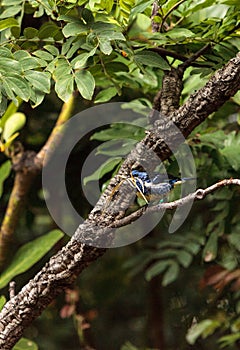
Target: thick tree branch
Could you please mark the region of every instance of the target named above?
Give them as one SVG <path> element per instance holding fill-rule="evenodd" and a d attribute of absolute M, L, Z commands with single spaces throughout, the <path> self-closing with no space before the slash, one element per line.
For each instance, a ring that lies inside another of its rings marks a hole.
<path fill-rule="evenodd" d="M 42 167 L 43 165 L 43 161 L 45 157 L 46 153 L 52 149 L 54 149 L 61 140 L 62 136 L 61 132 L 59 132 L 64 124 L 71 116 L 74 108 L 75 96 L 72 94 L 67 102 L 64 103 L 55 125 L 48 139 L 42 148 L 36 156 L 36 161 L 40 163 Z"/>
<path fill-rule="evenodd" d="M 160 7 L 158 3 L 158 0 L 155 0 L 152 6 L 151 22 L 152 24 L 152 32 L 158 32 L 160 27 L 160 23 L 158 23 L 155 21 L 155 17 L 158 16 L 159 16 L 159 9 Z"/>
<path fill-rule="evenodd" d="M 105 250 L 103 249 L 87 246 L 81 242 L 81 237 L 88 238 L 89 242 L 94 241 L 99 237 L 100 239 L 103 234 L 109 233 L 109 238 L 111 241 L 111 229 L 109 229 L 118 218 L 118 213 L 112 214 L 107 209 L 105 213 L 102 212 L 103 207 L 106 203 L 112 188 L 120 181 L 115 177 L 112 181 L 106 192 L 102 195 L 99 201 L 87 220 L 78 228 L 75 234 L 66 246 L 62 248 L 26 286 L 13 298 L 5 305 L 0 315 L 0 348 L 3 350 L 9 350 L 21 336 L 24 330 L 43 310 L 59 293 L 71 285 L 77 277 L 80 272 L 92 262 L 103 254 Z M 185 136 L 189 135 L 194 128 L 206 119 L 209 114 L 215 111 L 226 101 L 237 92 L 240 86 L 240 54 L 228 62 L 227 66 L 216 72 L 206 85 L 196 93 L 192 95 L 189 99 L 183 106 L 169 114 L 169 119 L 173 118 L 175 123 Z M 168 129 L 172 133 L 168 136 L 175 147 L 178 146 L 180 141 L 168 125 L 163 128 L 163 124 L 160 120 L 155 123 L 154 129 L 149 132 L 143 141 L 139 143 L 133 151 L 132 151 L 120 170 L 120 175 L 128 175 L 130 170 L 131 166 L 137 162 L 148 162 L 149 158 L 147 154 L 146 149 L 157 152 L 156 153 L 160 159 L 166 159 L 171 153 L 171 148 L 166 143 L 164 137 Z M 125 203 L 125 199 L 121 195 L 120 203 Z M 157 160 L 152 160 L 152 166 L 157 165 Z M 120 204 L 120 213 L 122 208 Z"/>
<path fill-rule="evenodd" d="M 190 96 L 186 103 L 173 112 L 170 116 L 170 118 L 182 133 L 185 138 L 193 131 L 195 127 L 202 123 L 210 114 L 216 111 L 231 97 L 235 95 L 240 88 L 240 53 L 238 53 L 236 57 L 232 59 L 222 68 L 215 73 L 209 80 L 204 87 Z M 162 124 L 161 125 L 161 119 L 156 121 L 154 130 L 150 131 L 147 137 L 143 141 L 144 147 L 147 148 L 153 149 L 158 156 L 162 161 L 168 158 L 171 153 L 171 151 L 177 148 L 179 143 L 178 136 L 178 132 L 175 132 L 175 129 Z M 162 138 L 160 135 L 165 135 L 168 130 L 167 139 L 169 142 L 167 146 L 163 136 Z"/>

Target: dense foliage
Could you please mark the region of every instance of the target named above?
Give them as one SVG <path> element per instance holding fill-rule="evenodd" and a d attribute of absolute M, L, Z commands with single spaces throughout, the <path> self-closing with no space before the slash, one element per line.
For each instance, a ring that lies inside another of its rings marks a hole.
<path fill-rule="evenodd" d="M 0 7 L 0 118 L 1 148 L 0 187 L 2 220 L 10 195 L 14 176 L 10 160 L 17 144 L 13 143 L 16 138 L 28 149 L 38 151 L 46 141 L 61 110 L 61 104 L 66 103 L 78 90 L 79 94 L 75 99 L 75 112 L 97 104 L 110 101 L 125 101 L 125 107 L 141 112 L 147 107 L 151 107 L 154 97 L 159 90 L 165 72 L 185 61 L 205 46 L 204 51 L 185 72 L 181 103 L 187 100 L 191 93 L 203 86 L 215 71 L 228 62 L 240 49 L 239 31 L 240 5 L 238 0 L 160 0 L 157 12 L 151 13 L 155 0 L 89 0 L 2 0 Z M 169 235 L 167 228 L 173 213 L 167 212 L 161 222 L 148 237 L 130 246 L 110 251 L 101 259 L 85 271 L 79 280 L 79 285 L 66 293 L 66 299 L 55 301 L 27 332 L 26 336 L 38 344 L 39 349 L 72 349 L 87 348 L 87 344 L 95 344 L 97 349 L 118 349 L 127 350 L 156 348 L 179 349 L 240 348 L 240 293 L 239 192 L 239 187 L 219 189 L 215 194 L 194 205 L 186 222 L 175 234 Z M 0 305 L 4 304 L 7 297 L 7 285 L 14 278 L 17 282 L 17 290 L 44 265 L 51 248 L 57 243 L 57 248 L 64 242 L 63 233 L 56 229 L 44 205 L 40 176 L 33 184 L 28 203 L 19 218 L 19 225 L 14 235 L 11 252 L 5 264 L 0 280 L 0 286 L 3 290 Z M 224 178 L 238 178 L 240 166 L 239 139 L 239 122 L 240 94 L 238 93 L 217 112 L 195 129 L 188 139 L 196 164 L 199 187 L 203 188 Z M 109 161 L 101 168 L 102 183 L 106 182 L 122 161 L 123 157 L 144 134 L 140 128 L 132 128 L 123 124 L 96 132 L 84 145 L 78 147 L 72 157 L 68 172 L 71 176 L 69 191 L 75 192 L 76 207 L 85 202 L 80 187 L 77 167 L 89 150 L 98 145 L 98 152 L 109 156 Z M 125 143 L 125 149 L 111 151 L 114 143 L 127 138 L 130 133 L 134 142 Z M 22 339 L 14 349 L 37 349 L 37 345 Z M 176 161 L 173 156 L 165 165 L 171 173 L 177 173 Z M 99 171 L 85 180 L 85 184 L 99 179 Z M 61 318 L 72 317 L 76 331 L 75 337 L 72 323 Z M 86 216 L 90 206 L 86 204 L 82 211 Z M 113 141 L 105 147 L 103 141 Z"/>

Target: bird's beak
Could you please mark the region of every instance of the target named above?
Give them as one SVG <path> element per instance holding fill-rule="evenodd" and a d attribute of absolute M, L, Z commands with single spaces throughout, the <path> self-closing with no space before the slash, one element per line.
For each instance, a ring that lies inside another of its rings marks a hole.
<path fill-rule="evenodd" d="M 179 180 L 174 183 L 174 187 L 176 185 L 179 185 L 183 183 L 184 182 L 185 182 L 183 179 L 181 180 Z"/>

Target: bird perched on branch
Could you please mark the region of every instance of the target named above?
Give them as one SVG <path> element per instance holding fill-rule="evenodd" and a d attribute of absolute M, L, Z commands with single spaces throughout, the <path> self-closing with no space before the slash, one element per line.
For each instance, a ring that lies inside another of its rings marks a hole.
<path fill-rule="evenodd" d="M 145 171 L 132 170 L 131 174 L 131 178 L 128 178 L 127 180 L 131 186 L 137 189 L 137 194 L 144 199 L 147 204 L 150 200 L 161 199 L 163 198 L 177 185 L 187 181 L 193 180 L 196 178 L 189 177 L 181 178 L 168 174 L 154 174 L 151 178 Z"/>
<path fill-rule="evenodd" d="M 171 190 L 177 185 L 190 180 L 196 179 L 191 177 L 187 178 L 181 178 L 168 174 L 163 174 L 155 173 L 151 178 L 146 171 L 131 170 L 131 177 L 121 176 L 122 180 L 112 191 L 108 200 L 106 206 L 108 206 L 116 192 L 117 192 L 122 183 L 128 182 L 130 186 L 136 190 L 137 196 L 143 199 L 147 205 L 151 201 L 160 199 L 161 203 Z"/>

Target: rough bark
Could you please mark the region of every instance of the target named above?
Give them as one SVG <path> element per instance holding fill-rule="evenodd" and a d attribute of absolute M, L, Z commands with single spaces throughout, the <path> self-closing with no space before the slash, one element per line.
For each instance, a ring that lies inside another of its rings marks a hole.
<path fill-rule="evenodd" d="M 102 196 L 97 205 L 89 216 L 88 220 L 80 226 L 68 244 L 64 247 L 54 256 L 49 261 L 39 273 L 14 297 L 5 305 L 0 315 L 0 348 L 3 350 L 10 350 L 21 336 L 24 330 L 44 309 L 57 295 L 72 284 L 82 270 L 104 253 L 105 249 L 90 247 L 80 243 L 79 238 L 84 237 L 89 237 L 89 243 L 92 237 L 96 238 L 97 235 L 100 239 L 102 234 L 107 234 L 111 240 L 111 231 L 109 228 L 119 216 L 108 211 L 102 213 L 100 208 L 105 204 L 112 187 L 119 183 L 119 178 L 115 177 L 112 181 L 108 189 Z M 216 72 L 206 85 L 200 90 L 191 96 L 187 102 L 181 107 L 176 110 L 169 111 L 169 120 L 172 119 L 181 131 L 185 137 L 189 135 L 195 127 L 204 121 L 211 113 L 215 111 L 226 101 L 237 92 L 240 86 L 240 53 L 236 57 L 229 61 L 227 65 L 220 70 Z M 132 165 L 141 160 L 147 162 L 146 151 L 146 147 L 155 152 L 160 159 L 164 160 L 172 153 L 165 141 L 165 133 L 170 130 L 170 138 L 175 145 L 178 145 L 179 140 L 172 129 L 163 123 L 161 119 L 156 122 L 154 127 L 130 154 L 120 170 L 120 174 L 127 174 Z M 124 203 L 123 193 L 120 201 Z"/>

